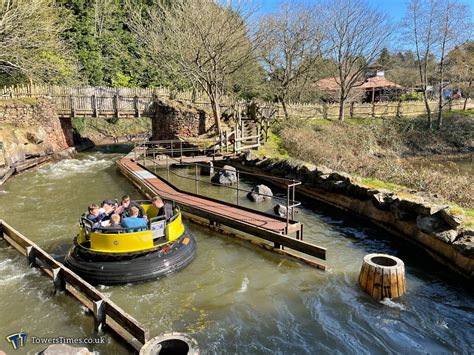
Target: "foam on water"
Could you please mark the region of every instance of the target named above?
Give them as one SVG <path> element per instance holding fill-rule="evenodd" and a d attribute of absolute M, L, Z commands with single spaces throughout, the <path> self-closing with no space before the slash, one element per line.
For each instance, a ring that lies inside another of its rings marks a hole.
<path fill-rule="evenodd" d="M 404 311 L 406 310 L 406 307 L 399 303 L 395 302 L 388 298 L 385 298 L 379 302 L 389 307 L 393 308 L 397 308 Z"/>
<path fill-rule="evenodd" d="M 239 289 L 238 293 L 244 293 L 246 292 L 248 288 L 249 280 L 247 276 L 248 275 L 246 275 L 243 280 L 241 286 L 240 291 Z"/>
<path fill-rule="evenodd" d="M 73 159 L 63 160 L 54 164 L 46 166 L 42 168 L 38 171 L 40 176 L 47 177 L 50 179 L 54 179 L 56 180 L 61 179 L 78 174 L 87 174 L 93 171 L 100 171 L 111 166 L 115 163 L 109 159 L 100 159 L 93 155 L 89 155 L 82 159 Z"/>

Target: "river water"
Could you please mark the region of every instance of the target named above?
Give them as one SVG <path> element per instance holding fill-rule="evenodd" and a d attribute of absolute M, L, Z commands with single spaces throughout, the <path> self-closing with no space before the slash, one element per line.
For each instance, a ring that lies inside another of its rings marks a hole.
<path fill-rule="evenodd" d="M 237 242 L 201 227 L 187 223 L 198 244 L 197 256 L 189 267 L 169 277 L 140 285 L 99 286 L 100 290 L 150 329 L 153 336 L 174 331 L 188 333 L 197 340 L 203 354 L 237 353 L 242 354 L 276 353 L 287 354 L 347 353 L 474 353 L 474 296 L 462 287 L 464 281 L 452 276 L 418 249 L 395 240 L 376 227 L 353 216 L 311 201 L 304 201 L 296 218 L 304 223 L 305 240 L 328 248 L 329 271 L 324 272 L 251 246 L 244 242 Z M 0 193 L 0 217 L 52 254 L 63 253 L 77 232 L 78 217 L 90 202 L 98 202 L 106 198 L 119 198 L 124 192 L 137 199 L 142 197 L 115 169 L 114 162 L 123 154 L 112 147 L 105 147 L 98 150 L 79 154 L 77 158 L 48 165 L 13 178 Z M 22 330 L 35 337 L 65 336 L 84 337 L 93 335 L 93 320 L 73 298 L 66 295 L 52 295 L 52 282 L 38 271 L 27 267 L 24 258 L 3 243 L 0 248 L 0 337 Z M 390 253 L 403 259 L 406 267 L 407 292 L 400 300 L 375 302 L 358 287 L 357 279 L 363 255 L 373 252 Z M 106 335 L 107 344 L 88 347 L 106 354 L 125 354 L 130 351 Z M 201 184 L 199 192 L 229 200 L 235 200 L 235 195 L 223 188 Z M 171 180 L 181 187 L 194 190 L 194 182 L 173 176 Z M 39 351 L 46 346 L 28 343 L 15 353 Z M 0 350 L 14 352 L 9 344 L 2 339 Z M 270 211 L 272 203 L 265 203 L 260 208 Z M 191 171 L 181 169 L 179 173 L 193 175 Z"/>

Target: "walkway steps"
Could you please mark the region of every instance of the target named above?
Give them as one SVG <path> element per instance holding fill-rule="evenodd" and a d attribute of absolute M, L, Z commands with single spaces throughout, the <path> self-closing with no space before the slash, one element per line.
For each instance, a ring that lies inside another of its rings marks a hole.
<path fill-rule="evenodd" d="M 125 176 L 148 196 L 159 195 L 178 204 L 182 211 L 209 220 L 212 225 L 217 223 L 254 236 L 262 238 L 275 244 L 275 249 L 280 249 L 281 245 L 320 259 L 326 260 L 326 249 L 289 236 L 287 235 L 293 233 L 301 236 L 302 226 L 299 222 L 291 220 L 286 231 L 286 219 L 232 204 L 180 190 L 168 182 L 154 174 L 133 160 L 133 152 L 117 162 L 117 167 Z M 318 268 L 325 269 L 326 267 L 320 264 Z"/>

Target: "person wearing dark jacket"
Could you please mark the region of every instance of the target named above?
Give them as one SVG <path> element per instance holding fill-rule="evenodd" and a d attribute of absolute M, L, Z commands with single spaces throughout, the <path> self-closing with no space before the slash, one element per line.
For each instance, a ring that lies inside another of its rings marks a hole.
<path fill-rule="evenodd" d="M 106 218 L 108 214 L 104 213 L 100 213 L 98 204 L 91 204 L 88 208 L 88 214 L 86 218 L 92 222 L 94 226 L 96 225 L 100 225 L 100 222 Z"/>
<path fill-rule="evenodd" d="M 139 203 L 135 201 L 131 201 L 131 200 L 130 196 L 126 195 L 124 195 L 121 200 L 121 204 L 117 207 L 116 212 L 116 213 L 121 214 L 123 219 L 124 218 L 128 217 L 131 215 L 130 211 L 131 207 L 135 207 L 138 208 L 139 212 L 139 217 L 143 219 L 146 215 L 144 210 Z"/>
<path fill-rule="evenodd" d="M 168 202 L 164 202 L 162 198 L 160 196 L 156 196 L 152 198 L 151 202 L 154 207 L 158 209 L 157 217 L 158 216 L 165 216 L 165 219 L 168 220 L 173 216 L 173 208 L 172 204 Z"/>

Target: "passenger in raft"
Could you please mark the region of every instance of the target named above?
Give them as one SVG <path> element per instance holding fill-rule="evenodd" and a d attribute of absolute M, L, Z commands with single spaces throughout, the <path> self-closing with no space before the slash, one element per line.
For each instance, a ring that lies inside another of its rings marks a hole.
<path fill-rule="evenodd" d="M 119 215 L 115 213 L 110 216 L 110 225 L 103 229 L 104 232 L 109 233 L 117 233 L 123 229 L 122 225 L 121 224 L 121 220 L 120 215 Z"/>
<path fill-rule="evenodd" d="M 86 218 L 93 223 L 94 226 L 100 226 L 100 224 L 104 219 L 108 217 L 109 216 L 105 213 L 100 213 L 98 204 L 90 204 L 88 208 L 88 214 Z"/>
<path fill-rule="evenodd" d="M 157 217 L 158 216 L 165 216 L 165 219 L 168 220 L 173 216 L 173 208 L 172 204 L 168 202 L 164 202 L 162 198 L 160 196 L 156 196 L 151 199 L 151 201 L 152 205 L 158 209 Z"/>
<path fill-rule="evenodd" d="M 135 207 L 139 209 L 139 217 L 142 218 L 146 215 L 144 210 L 140 205 L 139 203 L 135 201 L 131 201 L 131 199 L 129 195 L 124 195 L 121 200 L 121 204 L 116 208 L 116 213 L 121 214 L 122 218 L 129 217 L 131 214 L 131 207 Z"/>
<path fill-rule="evenodd" d="M 130 216 L 128 217 L 123 218 L 121 223 L 122 227 L 129 229 L 130 228 L 134 228 L 133 232 L 142 231 L 143 231 L 147 229 L 147 221 L 143 218 L 139 217 L 139 209 L 136 207 L 132 206 L 130 209 Z"/>
<path fill-rule="evenodd" d="M 114 210 L 118 207 L 117 200 L 105 200 L 102 202 L 102 206 L 99 210 L 100 213 L 106 213 L 110 215 L 113 214 L 111 213 L 116 211 Z"/>

